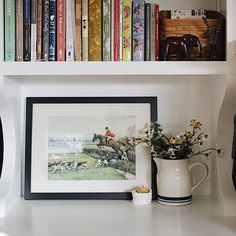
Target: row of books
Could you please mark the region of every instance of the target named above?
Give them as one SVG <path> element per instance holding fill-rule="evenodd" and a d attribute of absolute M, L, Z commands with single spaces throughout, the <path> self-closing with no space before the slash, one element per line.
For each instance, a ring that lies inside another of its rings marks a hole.
<path fill-rule="evenodd" d="M 148 60 L 158 61 L 159 57 L 159 41 L 158 28 L 159 5 L 152 3 L 145 3 L 144 0 L 39 0 L 4 0 L 4 33 L 5 61 L 132 61 L 141 61 Z"/>

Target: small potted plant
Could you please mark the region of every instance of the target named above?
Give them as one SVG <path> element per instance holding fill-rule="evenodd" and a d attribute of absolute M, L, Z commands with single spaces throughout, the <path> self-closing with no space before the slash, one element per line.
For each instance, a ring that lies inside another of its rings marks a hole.
<path fill-rule="evenodd" d="M 150 188 L 146 187 L 143 185 L 133 190 L 132 193 L 133 198 L 132 203 L 136 205 L 143 205 L 150 204 L 152 199 L 152 190 Z"/>

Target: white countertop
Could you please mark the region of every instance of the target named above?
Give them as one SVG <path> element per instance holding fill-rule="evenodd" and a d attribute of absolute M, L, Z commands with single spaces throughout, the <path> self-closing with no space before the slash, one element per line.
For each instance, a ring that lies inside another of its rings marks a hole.
<path fill-rule="evenodd" d="M 211 197 L 195 196 L 192 205 L 181 207 L 166 207 L 154 202 L 150 205 L 144 206 L 136 206 L 131 204 L 131 201 L 125 201 L 121 200 L 117 201 L 112 200 L 108 201 L 98 200 L 72 200 L 66 201 L 56 200 L 26 201 L 22 199 L 14 206 L 6 218 L 0 218 L 0 236 L 76 236 L 78 235 L 85 236 L 151 236 L 155 235 L 162 236 L 205 236 L 236 236 L 236 217 L 226 217 L 220 216 L 215 202 Z"/>

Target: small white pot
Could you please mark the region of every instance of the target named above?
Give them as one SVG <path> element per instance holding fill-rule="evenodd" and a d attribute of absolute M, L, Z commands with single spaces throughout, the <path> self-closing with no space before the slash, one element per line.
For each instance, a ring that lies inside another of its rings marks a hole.
<path fill-rule="evenodd" d="M 152 200 L 152 190 L 149 191 L 151 192 L 145 193 L 137 193 L 136 190 L 133 190 L 132 193 L 133 198 L 132 203 L 136 205 L 143 205 L 150 204 Z"/>

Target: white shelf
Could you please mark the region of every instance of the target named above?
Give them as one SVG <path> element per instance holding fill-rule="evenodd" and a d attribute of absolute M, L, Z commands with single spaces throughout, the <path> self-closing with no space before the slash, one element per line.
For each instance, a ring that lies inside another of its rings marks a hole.
<path fill-rule="evenodd" d="M 182 207 L 167 207 L 154 202 L 150 205 L 142 206 L 131 205 L 131 201 L 106 201 L 96 200 L 88 201 L 84 200 L 62 201 L 28 201 L 20 200 L 5 219 L 0 219 L 1 231 L 0 235 L 8 236 L 21 236 L 78 235 L 89 236 L 93 235 L 100 236 L 116 235 L 123 236 L 133 235 L 138 236 L 154 236 L 152 235 L 165 236 L 173 235 L 180 236 L 194 236 L 198 235 L 219 236 L 225 235 L 230 236 L 235 236 L 236 228 L 235 221 L 236 217 L 224 217 L 220 215 L 218 206 L 211 197 L 194 196 L 193 204 Z"/>
<path fill-rule="evenodd" d="M 160 62 L 1 62 L 0 65 L 1 69 L 0 74 L 8 76 L 40 75 L 223 75 L 227 74 L 227 62 L 223 61 L 211 62 L 213 61 L 206 61 L 202 62 L 190 61 L 167 62 L 162 61 Z"/>

